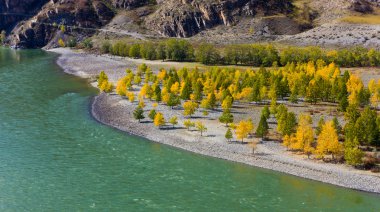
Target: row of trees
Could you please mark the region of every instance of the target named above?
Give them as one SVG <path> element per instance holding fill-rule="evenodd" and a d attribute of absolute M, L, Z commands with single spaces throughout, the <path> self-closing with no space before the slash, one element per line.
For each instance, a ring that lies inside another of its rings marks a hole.
<path fill-rule="evenodd" d="M 160 112 L 157 112 L 156 109 L 152 109 L 149 113 L 148 117 L 152 120 L 154 125 L 160 129 L 166 125 L 168 124 L 172 125 L 172 128 L 176 128 L 174 127 L 179 124 L 177 116 L 173 116 L 167 121 L 165 118 L 164 114 Z M 183 121 L 183 126 L 184 126 L 189 130 L 191 130 L 191 128 L 196 128 L 200 133 L 202 137 L 204 135 L 202 134 L 208 130 L 204 123 L 200 121 L 196 122 L 192 122 L 190 119 Z M 144 114 L 144 109 L 140 106 L 139 106 L 134 110 L 133 114 L 134 118 L 140 122 L 141 122 L 141 120 L 146 118 Z"/>
<path fill-rule="evenodd" d="M 194 61 L 194 48 L 189 42 L 185 40 L 170 39 L 164 42 L 155 43 L 151 42 L 129 44 L 122 42 L 117 42 L 112 45 L 108 42 L 103 43 L 101 47 L 102 53 L 109 53 L 120 56 L 136 58 L 143 58 L 149 60 L 160 60 L 185 61 Z"/>
<path fill-rule="evenodd" d="M 134 83 L 135 84 L 142 87 L 139 94 L 139 100 L 141 97 L 152 99 L 166 104 L 172 108 L 181 104 L 181 100 L 185 101 L 184 107 L 186 112 L 191 114 L 194 109 L 199 107 L 206 111 L 213 109 L 219 104 L 224 110 L 224 118 L 229 116 L 229 111 L 234 101 L 251 102 L 271 102 L 271 109 L 273 110 L 277 103 L 277 99 L 287 99 L 293 103 L 304 100 L 313 104 L 321 102 L 327 102 L 338 103 L 338 109 L 344 113 L 349 105 L 356 105 L 362 107 L 370 105 L 375 108 L 379 107 L 380 95 L 380 81 L 371 80 L 367 88 L 358 76 L 351 74 L 347 71 L 342 75 L 340 70 L 334 63 L 327 65 L 321 60 L 316 63 L 312 62 L 305 64 L 290 64 L 281 68 L 274 68 L 270 70 L 262 68 L 258 71 L 247 70 L 243 72 L 235 69 L 226 69 L 212 68 L 201 73 L 198 69 L 190 70 L 185 69 L 178 70 L 172 69 L 168 71 L 162 69 L 157 75 L 153 74 L 152 70 L 144 64 L 140 66 L 136 74 L 129 70 L 126 76 L 120 79 L 116 87 L 117 93 L 124 96 L 132 95 L 129 91 Z M 109 84 L 98 83 L 106 88 Z"/>
<path fill-rule="evenodd" d="M 347 67 L 376 66 L 380 66 L 380 52 L 373 49 L 368 49 L 361 47 L 355 47 L 347 49 L 335 50 L 328 51 L 318 47 L 288 47 L 281 50 L 277 49 L 271 45 L 246 44 L 238 45 L 226 45 L 221 47 L 217 47 L 211 44 L 207 44 L 193 45 L 188 41 L 181 39 L 169 39 L 169 40 L 158 42 L 149 42 L 130 44 L 120 41 L 113 44 L 107 41 L 102 44 L 101 49 L 102 53 L 109 53 L 120 56 L 136 58 L 143 58 L 149 60 L 194 61 L 209 65 L 215 65 L 220 64 L 260 66 L 269 67 L 273 65 L 284 66 L 290 63 L 299 63 L 316 62 L 320 60 L 330 63 L 334 63 L 340 66 Z"/>
<path fill-rule="evenodd" d="M 278 122 L 277 131 L 284 136 L 284 142 L 290 149 L 316 155 L 321 158 L 328 154 L 335 156 L 339 155 L 339 151 L 344 153 L 352 151 L 347 158 L 352 157 L 351 153 L 357 155 L 359 145 L 366 145 L 379 146 L 380 122 L 375 111 L 371 110 L 370 106 L 374 108 L 378 107 L 378 98 L 380 94 L 380 83 L 372 80 L 366 88 L 360 78 L 348 72 L 342 74 L 339 68 L 334 64 L 326 64 L 320 60 L 315 63 L 311 62 L 302 64 L 289 64 L 282 68 L 274 67 L 269 70 L 262 68 L 257 71 L 247 70 L 243 72 L 235 69 L 227 69 L 211 68 L 205 71 L 182 69 L 178 70 L 172 69 L 168 71 L 163 69 L 156 74 L 144 64 L 138 67 L 136 74 L 127 69 L 126 76 L 119 80 L 116 87 L 116 92 L 134 102 L 136 93 L 140 109 L 145 107 L 144 101 L 148 99 L 168 106 L 181 108 L 185 117 L 191 118 L 198 110 L 206 117 L 210 111 L 220 107 L 224 111 L 219 118 L 219 121 L 229 127 L 226 134 L 226 139 L 230 139 L 234 130 L 237 139 L 242 141 L 253 133 L 254 126 L 251 120 L 244 120 L 234 125 L 234 118 L 231 107 L 238 102 L 255 102 L 270 103 L 270 107 L 265 107 L 255 132 L 258 137 L 265 138 L 269 129 L 267 120 L 272 113 Z M 281 99 L 287 99 L 295 104 L 299 101 L 306 100 L 313 104 L 317 104 L 322 101 L 334 102 L 338 103 L 339 110 L 345 113 L 347 118 L 344 130 L 340 129 L 338 121 L 334 119 L 332 125 L 337 131 L 338 143 L 330 144 L 339 150 L 333 151 L 331 146 L 322 143 L 326 140 L 332 140 L 319 135 L 333 135 L 329 131 L 328 123 L 321 123 L 315 134 L 310 119 L 304 115 L 300 116 L 297 122 L 296 114 L 288 111 L 284 105 L 276 103 Z M 103 71 L 99 77 L 98 83 L 100 89 L 107 92 L 113 89 Z M 149 116 L 155 121 L 156 112 L 150 110 Z M 166 123 L 161 117 L 154 123 Z M 365 107 L 363 113 L 358 112 L 360 107 Z M 314 135 L 318 135 L 318 139 L 314 142 Z M 339 140 L 346 140 L 343 145 Z M 299 136 L 304 139 L 300 143 Z"/>
<path fill-rule="evenodd" d="M 322 102 L 338 103 L 340 111 L 345 112 L 349 104 L 364 107 L 369 105 L 375 108 L 379 107 L 380 95 L 380 81 L 371 80 L 368 87 L 365 87 L 361 79 L 357 76 L 346 71 L 342 76 L 340 69 L 333 63 L 326 65 L 322 60 L 316 63 L 312 62 L 305 64 L 290 64 L 281 68 L 274 67 L 270 70 L 262 68 L 258 71 L 247 70 L 243 72 L 235 69 L 227 69 L 211 68 L 205 71 L 183 69 L 179 70 L 172 69 L 168 71 L 162 70 L 157 74 L 153 74 L 152 70 L 144 64 L 140 66 L 136 74 L 129 69 L 126 76 L 119 80 L 116 87 L 116 93 L 125 96 L 132 95 L 130 91 L 133 84 L 142 86 L 139 95 L 139 100 L 146 98 L 165 103 L 172 108 L 181 104 L 181 100 L 185 101 L 184 106 L 185 112 L 191 115 L 195 108 L 201 107 L 206 112 L 220 105 L 224 110 L 225 117 L 229 117 L 229 111 L 234 101 L 251 102 L 271 102 L 272 111 L 278 99 L 287 99 L 291 102 L 305 101 L 315 104 Z M 102 91 L 111 86 L 108 80 L 104 80 L 103 71 L 99 78 L 99 85 Z"/>

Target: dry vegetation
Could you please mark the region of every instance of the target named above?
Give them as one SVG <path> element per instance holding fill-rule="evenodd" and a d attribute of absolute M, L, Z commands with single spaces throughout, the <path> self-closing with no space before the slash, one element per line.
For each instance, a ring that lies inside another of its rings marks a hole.
<path fill-rule="evenodd" d="M 352 23 L 353 24 L 371 24 L 376 25 L 380 24 L 380 14 L 366 14 L 364 15 L 353 15 L 347 16 L 341 19 L 342 22 Z"/>

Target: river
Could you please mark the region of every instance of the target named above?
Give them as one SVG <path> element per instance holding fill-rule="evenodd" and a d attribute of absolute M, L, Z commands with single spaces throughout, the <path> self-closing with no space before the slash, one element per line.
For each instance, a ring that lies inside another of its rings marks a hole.
<path fill-rule="evenodd" d="M 380 196 L 351 190 L 235 163 L 197 155 L 154 143 L 142 138 L 132 136 L 96 122 L 89 112 L 92 97 L 98 93 L 86 81 L 63 73 L 55 63 L 57 55 L 39 50 L 13 50 L 0 48 L 0 211 L 170 211 L 336 211 L 380 211 Z"/>

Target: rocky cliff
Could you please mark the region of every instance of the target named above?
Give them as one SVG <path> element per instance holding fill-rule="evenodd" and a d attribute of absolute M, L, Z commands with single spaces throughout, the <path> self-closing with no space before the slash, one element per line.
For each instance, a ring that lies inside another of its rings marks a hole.
<path fill-rule="evenodd" d="M 380 0 L 322 0 L 304 1 L 282 0 L 0 0 L 0 30 L 6 30 L 8 35 L 8 44 L 29 48 L 43 47 L 52 41 L 56 43 L 59 38 L 75 37 L 79 40 L 96 32 L 103 27 L 102 32 L 116 33 L 120 31 L 120 36 L 132 35 L 141 33 L 136 28 L 155 36 L 159 34 L 166 37 L 191 37 L 198 34 L 196 37 L 202 38 L 205 32 L 209 36 L 208 40 L 212 40 L 217 37 L 222 41 L 227 36 L 231 36 L 227 42 L 231 42 L 237 38 L 244 37 L 243 42 L 266 40 L 270 41 L 276 39 L 280 36 L 297 34 L 311 27 L 316 27 L 339 19 L 350 13 L 368 14 L 379 12 Z M 65 26 L 65 30 L 60 29 L 61 24 Z M 134 29 L 127 28 L 132 25 Z M 300 7 L 300 1 L 304 6 Z M 132 12 L 128 15 L 123 14 Z"/>
<path fill-rule="evenodd" d="M 150 3 L 155 3 L 155 1 L 149 0 L 110 0 L 112 1 L 112 5 L 116 8 L 118 8 L 131 9 L 139 7 L 146 5 Z"/>
<path fill-rule="evenodd" d="M 102 1 L 98 0 L 51 0 L 43 6 L 35 16 L 19 23 L 12 31 L 10 37 L 10 44 L 26 48 L 37 48 L 45 46 L 50 41 L 57 38 L 57 33 L 63 33 L 63 31 L 68 32 L 65 34 L 71 34 L 76 37 L 76 35 L 90 35 L 94 33 L 94 29 L 99 28 L 111 20 L 115 13 Z M 64 29 L 60 26 L 65 25 Z"/>
<path fill-rule="evenodd" d="M 48 2 L 50 0 L 0 0 L 0 31 L 4 30 L 8 31 L 10 30 L 21 20 L 29 18 L 33 16 L 40 10 L 42 6 Z"/>
<path fill-rule="evenodd" d="M 253 17 L 258 15 L 262 16 L 280 14 L 288 14 L 293 10 L 293 6 L 289 0 L 168 0 L 159 2 L 160 8 L 146 20 L 146 25 L 147 27 L 156 31 L 165 36 L 174 37 L 187 37 L 192 36 L 203 30 L 222 24 L 228 26 L 236 24 L 240 16 L 248 16 Z"/>

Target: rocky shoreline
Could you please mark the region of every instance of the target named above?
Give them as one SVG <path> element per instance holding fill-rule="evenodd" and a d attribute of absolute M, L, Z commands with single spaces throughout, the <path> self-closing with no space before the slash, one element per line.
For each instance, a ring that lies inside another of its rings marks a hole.
<path fill-rule="evenodd" d="M 272 170 L 300 177 L 344 187 L 369 192 L 380 193 L 380 175 L 356 170 L 345 165 L 339 164 L 334 164 L 320 163 L 310 160 L 293 157 L 286 153 L 285 149 L 275 142 L 265 142 L 259 145 L 256 154 L 252 155 L 250 149 L 245 145 L 234 143 L 228 143 L 224 141 L 219 137 L 211 136 L 206 136 L 202 137 L 179 127 L 178 130 L 173 130 L 169 127 L 162 130 L 155 128 L 153 124 L 139 123 L 133 117 L 133 111 L 137 103 L 131 103 L 119 96 L 114 94 L 106 94 L 102 93 L 94 98 L 91 111 L 94 118 L 102 123 L 132 134 L 143 137 L 152 141 L 164 144 L 195 153 L 236 162 L 242 163 L 253 166 Z M 124 74 L 126 68 L 134 68 L 138 65 L 128 60 L 115 59 L 103 56 L 96 56 L 84 53 L 75 52 L 67 49 L 56 49 L 51 51 L 61 54 L 56 63 L 66 72 L 84 78 L 92 78 L 97 75 L 100 70 L 113 70 L 107 72 L 111 81 L 114 81 Z M 169 108 L 159 104 L 158 109 L 170 115 L 180 114 L 180 111 L 167 109 Z M 216 131 L 221 126 L 214 126 Z M 145 110 L 150 110 L 149 105 Z"/>

